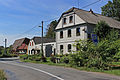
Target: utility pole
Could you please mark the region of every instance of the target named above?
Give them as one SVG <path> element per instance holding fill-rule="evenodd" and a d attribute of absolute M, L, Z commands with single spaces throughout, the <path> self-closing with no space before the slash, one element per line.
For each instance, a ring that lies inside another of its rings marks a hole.
<path fill-rule="evenodd" d="M 6 54 L 6 49 L 7 43 L 7 39 L 5 39 L 5 49 L 4 54 Z"/>
<path fill-rule="evenodd" d="M 42 41 L 42 47 L 41 45 L 42 54 L 44 57 L 43 48 L 43 20 L 42 22 L 42 39 L 41 37 Z"/>

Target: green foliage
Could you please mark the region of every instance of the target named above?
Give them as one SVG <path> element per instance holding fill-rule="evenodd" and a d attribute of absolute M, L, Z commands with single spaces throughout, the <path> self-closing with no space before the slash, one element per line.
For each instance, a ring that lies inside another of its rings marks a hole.
<path fill-rule="evenodd" d="M 106 39 L 110 41 L 114 41 L 118 39 L 119 39 L 119 30 L 115 29 L 111 29 L 108 34 L 107 33 Z"/>
<path fill-rule="evenodd" d="M 115 19 L 120 21 L 120 0 L 111 0 L 113 1 L 108 1 L 108 3 L 102 7 L 101 6 L 102 11 L 102 15 L 110 17 L 115 18 Z"/>
<path fill-rule="evenodd" d="M 55 38 L 55 32 L 54 32 L 57 25 L 57 21 L 55 20 L 56 21 L 52 21 L 48 26 L 46 36 L 46 37 L 50 38 L 48 37 L 52 38 Z"/>
<path fill-rule="evenodd" d="M 120 40 L 117 40 L 112 42 L 108 40 L 106 40 L 100 41 L 96 46 L 95 44 L 91 42 L 83 41 L 80 40 L 80 41 L 76 43 L 80 45 L 76 45 L 79 49 L 80 50 L 76 51 L 77 52 L 70 57 L 72 57 L 71 62 L 73 65 L 82 66 L 90 68 L 95 67 L 93 68 L 102 69 L 110 69 L 111 67 L 111 65 L 110 65 L 114 58 L 113 58 L 115 54 L 119 52 L 120 44 Z"/>
<path fill-rule="evenodd" d="M 3 70 L 0 70 L 0 80 L 7 80 L 7 77 L 6 79 L 5 74 Z"/>
<path fill-rule="evenodd" d="M 113 41 L 119 39 L 119 30 L 110 28 L 110 26 L 104 21 L 100 21 L 100 23 L 99 21 L 97 25 L 96 23 L 96 27 L 94 29 L 94 33 L 97 34 L 97 35 L 99 39 L 99 40 L 103 40 L 106 39 L 110 41 Z"/>
<path fill-rule="evenodd" d="M 46 62 L 47 62 L 47 61 L 46 57 L 42 56 L 38 54 L 34 55 L 30 55 L 24 54 L 26 55 L 20 55 L 20 59 L 23 60 L 35 61 Z"/>
<path fill-rule="evenodd" d="M 13 57 L 17 57 L 17 55 L 15 54 L 2 54 L 1 53 L 0 58 L 6 58 Z"/>
<path fill-rule="evenodd" d="M 96 23 L 96 27 L 94 29 L 94 33 L 98 35 L 97 36 L 100 38 L 98 39 L 102 39 L 106 38 L 106 37 L 109 33 L 111 29 L 110 29 L 109 25 L 104 22 L 106 21 L 100 21 L 100 23 L 99 21 L 97 25 Z"/>
<path fill-rule="evenodd" d="M 119 50 L 115 55 L 114 57 L 115 61 L 120 61 L 120 48 L 117 50 Z"/>

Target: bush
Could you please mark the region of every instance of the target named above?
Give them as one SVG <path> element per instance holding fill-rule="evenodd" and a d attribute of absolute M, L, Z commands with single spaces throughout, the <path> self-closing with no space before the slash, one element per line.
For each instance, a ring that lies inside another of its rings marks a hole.
<path fill-rule="evenodd" d="M 113 42 L 106 40 L 102 40 L 104 41 L 100 41 L 96 46 L 93 42 L 81 41 L 77 42 L 79 45 L 76 46 L 80 49 L 77 51 L 76 52 L 76 53 L 71 56 L 72 60 L 71 58 L 71 64 L 79 66 L 82 66 L 90 68 L 95 67 L 93 68 L 102 69 L 110 69 L 111 67 L 110 63 L 111 64 L 112 63 L 114 55 L 119 52 L 120 45 L 118 44 L 120 44 L 120 40 L 112 41 Z"/>
<path fill-rule="evenodd" d="M 28 59 L 28 55 L 26 54 L 24 55 L 20 55 L 20 59 L 23 60 L 27 60 Z"/>
<path fill-rule="evenodd" d="M 51 56 L 50 60 L 52 61 L 50 62 L 56 63 L 56 57 L 55 56 Z"/>
<path fill-rule="evenodd" d="M 47 62 L 47 61 L 46 57 L 36 54 L 37 55 L 30 55 L 24 54 L 26 55 L 21 55 L 20 58 L 21 60 L 25 60 L 36 61 Z"/>
<path fill-rule="evenodd" d="M 41 61 L 43 62 L 47 62 L 47 58 L 43 56 L 41 56 Z"/>

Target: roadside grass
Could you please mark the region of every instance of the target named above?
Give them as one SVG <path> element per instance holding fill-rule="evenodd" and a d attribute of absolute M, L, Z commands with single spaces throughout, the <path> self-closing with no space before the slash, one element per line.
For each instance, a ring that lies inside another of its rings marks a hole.
<path fill-rule="evenodd" d="M 55 63 L 51 62 L 48 58 L 48 61 L 46 62 L 34 61 L 26 60 L 22 60 L 22 62 L 36 63 L 39 64 L 45 64 L 53 66 L 59 66 L 69 68 L 73 68 L 79 70 L 91 72 L 99 72 L 104 73 L 111 74 L 115 75 L 120 76 L 120 66 L 114 67 L 110 70 L 101 70 L 93 68 L 79 67 L 68 64 L 62 63 Z M 120 63 L 120 62 L 114 62 L 113 65 L 119 65 Z"/>
<path fill-rule="evenodd" d="M 120 62 L 112 62 L 112 65 L 119 65 L 120 67 Z"/>
<path fill-rule="evenodd" d="M 5 74 L 3 70 L 0 70 L 0 80 L 7 80 L 7 77 L 6 79 Z"/>

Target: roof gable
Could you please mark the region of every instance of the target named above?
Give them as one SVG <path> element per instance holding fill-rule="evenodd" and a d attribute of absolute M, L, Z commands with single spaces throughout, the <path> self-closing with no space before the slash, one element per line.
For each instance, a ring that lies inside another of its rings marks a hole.
<path fill-rule="evenodd" d="M 120 29 L 120 22 L 112 18 L 104 16 L 100 14 L 97 14 L 93 12 L 92 13 L 89 11 L 87 11 L 73 7 L 73 8 L 70 9 L 62 14 L 58 21 L 58 24 L 56 28 L 57 30 L 57 28 L 61 22 L 61 17 L 62 19 L 63 15 L 73 12 L 78 16 L 80 16 L 78 17 L 84 21 L 86 22 L 84 23 L 96 24 L 101 21 L 104 21 L 111 27 Z"/>
<path fill-rule="evenodd" d="M 28 44 L 26 43 L 28 43 L 30 39 L 26 38 L 22 38 L 22 39 L 15 40 L 15 41 L 12 46 L 13 50 L 15 50 L 24 43 Z"/>

